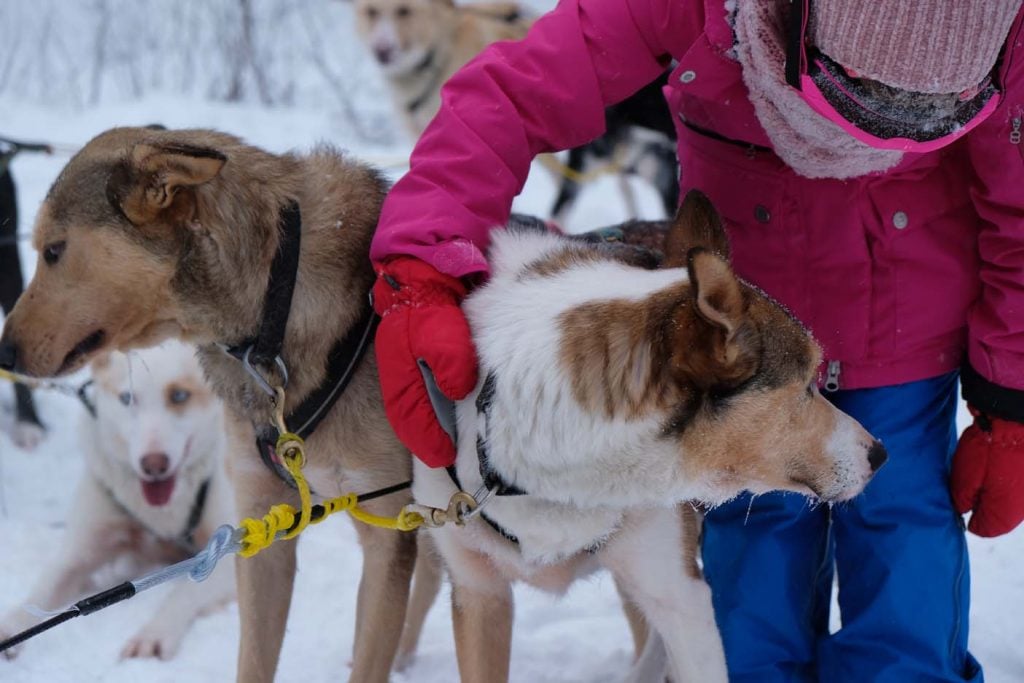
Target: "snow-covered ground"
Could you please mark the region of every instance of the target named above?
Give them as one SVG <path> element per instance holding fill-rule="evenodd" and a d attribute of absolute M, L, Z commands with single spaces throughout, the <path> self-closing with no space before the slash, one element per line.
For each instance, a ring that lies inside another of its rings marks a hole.
<path fill-rule="evenodd" d="M 159 588 L 105 611 L 67 623 L 27 644 L 15 662 L 0 661 L 0 680 L 13 683 L 76 683 L 87 681 L 175 683 L 234 680 L 237 632 L 237 608 L 232 606 L 199 621 L 185 639 L 179 656 L 171 662 L 117 659 L 122 643 L 150 616 L 162 597 Z M 320 141 L 330 141 L 399 174 L 408 151 L 407 146 L 369 147 L 345 130 L 341 118 L 321 110 L 219 105 L 168 97 L 149 97 L 140 101 L 72 111 L 31 106 L 0 98 L 0 134 L 29 139 L 44 139 L 72 149 L 108 127 L 159 122 L 171 127 L 217 127 L 274 151 L 307 148 Z M 22 598 L 42 565 L 57 552 L 72 487 L 82 470 L 74 433 L 81 406 L 61 395 L 40 394 L 42 418 L 51 427 L 48 438 L 36 452 L 21 452 L 0 432 L 0 614 Z M 618 681 L 624 677 L 631 655 L 631 642 L 612 582 L 605 575 L 577 584 L 565 598 L 555 598 L 527 588 L 518 588 L 511 679 L 525 683 Z M 360 569 L 359 549 L 348 520 L 336 519 L 308 531 L 299 543 L 299 572 L 278 678 L 284 683 L 345 680 L 353 636 L 354 597 Z M 1024 532 L 1019 531 L 991 542 L 971 537 L 973 588 L 971 647 L 984 665 L 989 683 L 1024 682 L 1024 623 Z M 417 661 L 406 673 L 394 676 L 395 682 L 448 683 L 457 679 L 447 600 L 444 594 L 430 614 Z M 68 157 L 64 152 L 51 157 L 24 155 L 13 164 L 22 212 L 22 232 L 28 232 L 43 195 Z M 577 212 L 570 219 L 570 230 L 605 225 L 626 217 L 614 182 L 604 179 L 587 188 Z M 515 208 L 544 215 L 555 191 L 549 175 L 539 166 Z M 643 208 L 656 218 L 658 202 L 649 188 L 637 186 Z M 9 425 L 10 390 L 0 386 L 0 400 L 7 410 L 2 427 Z M 23 249 L 30 272 L 36 256 L 26 244 Z"/>

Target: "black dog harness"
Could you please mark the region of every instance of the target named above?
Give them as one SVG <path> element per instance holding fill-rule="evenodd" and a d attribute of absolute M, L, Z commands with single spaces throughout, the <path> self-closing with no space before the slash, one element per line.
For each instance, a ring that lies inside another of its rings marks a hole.
<path fill-rule="evenodd" d="M 287 384 L 287 370 L 281 355 L 297 275 L 301 242 L 301 214 L 298 204 L 294 200 L 280 210 L 281 239 L 271 267 L 259 331 L 255 337 L 225 350 L 251 368 L 258 366 L 269 371 L 278 370 L 283 376 L 283 381 Z M 324 379 L 284 421 L 289 430 L 306 440 L 311 435 L 346 389 L 368 348 L 379 321 L 368 300 L 358 321 L 333 347 L 329 355 Z M 264 464 L 289 486 L 295 488 L 295 482 L 276 456 L 277 428 L 268 426 L 259 430 L 257 436 L 257 449 Z M 257 373 L 256 377 L 265 390 L 274 391 Z"/>
<path fill-rule="evenodd" d="M 195 533 L 200 523 L 205 509 L 210 481 L 209 477 L 203 481 L 198 489 L 189 512 L 186 524 L 181 533 L 169 538 L 158 532 L 144 522 L 117 498 L 112 489 L 97 480 L 97 484 L 103 489 L 113 503 L 127 516 L 154 536 L 160 539 L 172 542 L 189 555 L 193 555 L 197 550 L 195 539 Z"/>
<path fill-rule="evenodd" d="M 484 434 L 478 433 L 476 443 L 479 471 L 488 495 L 505 496 L 527 495 L 525 491 L 504 479 L 496 469 L 491 465 L 489 455 L 489 445 Z M 485 432 L 489 430 L 490 410 L 494 398 L 496 383 L 496 375 L 492 372 L 487 375 L 477 397 L 475 406 L 478 413 L 483 419 Z M 478 514 L 491 528 L 508 541 L 518 544 L 519 539 L 482 511 Z M 428 382 L 428 390 L 435 410 L 438 414 L 451 412 L 455 409 L 450 405 L 443 408 L 436 402 L 444 396 L 439 391 L 429 391 L 429 384 L 434 382 L 431 374 L 425 372 L 425 378 Z M 445 469 L 456 488 L 460 491 L 464 490 L 458 477 L 455 465 L 450 465 Z M 449 424 L 453 441 L 457 444 L 457 436 L 454 432 L 455 424 L 453 419 Z"/>
<path fill-rule="evenodd" d="M 441 79 L 443 74 L 441 69 L 435 66 L 436 50 L 432 50 L 414 67 L 413 72 L 416 74 L 422 74 L 431 69 L 435 71 L 434 75 L 430 77 L 427 87 L 415 98 L 406 104 L 406 110 L 409 115 L 414 115 L 431 97 L 437 90 L 441 84 Z"/>

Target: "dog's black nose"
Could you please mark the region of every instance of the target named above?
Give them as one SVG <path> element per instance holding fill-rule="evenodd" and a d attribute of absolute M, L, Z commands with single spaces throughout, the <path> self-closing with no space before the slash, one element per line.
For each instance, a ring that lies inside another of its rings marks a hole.
<path fill-rule="evenodd" d="M 146 475 L 154 477 L 159 477 L 165 475 L 169 469 L 170 465 L 169 457 L 165 453 L 159 452 L 146 453 L 141 460 L 141 467 Z"/>
<path fill-rule="evenodd" d="M 6 339 L 0 340 L 0 368 L 12 372 L 15 368 L 17 360 L 17 349 L 16 345 Z"/>
<path fill-rule="evenodd" d="M 869 449 L 868 454 L 868 458 L 869 464 L 873 473 L 878 471 L 888 458 L 887 451 L 880 441 L 876 440 Z"/>

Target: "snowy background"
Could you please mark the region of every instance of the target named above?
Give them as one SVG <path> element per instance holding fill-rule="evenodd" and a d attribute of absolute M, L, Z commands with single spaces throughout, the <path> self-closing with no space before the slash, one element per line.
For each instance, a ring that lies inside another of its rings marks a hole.
<path fill-rule="evenodd" d="M 339 0 L 1 0 L 0 5 L 0 135 L 53 143 L 59 150 L 53 157 L 23 154 L 13 164 L 21 212 L 21 232 L 28 234 L 43 195 L 74 149 L 110 126 L 160 123 L 170 127 L 211 127 L 231 132 L 272 151 L 301 150 L 325 139 L 385 168 L 397 179 L 411 146 L 391 114 L 387 91 L 352 31 L 352 6 Z M 122 644 L 148 619 L 162 598 L 161 588 L 105 611 L 67 623 L 27 644 L 15 662 L 0 661 L 0 680 L 11 683 L 228 681 L 234 679 L 238 611 L 233 605 L 196 622 L 175 661 L 118 660 Z M 0 614 L 23 598 L 35 576 L 60 543 L 70 493 L 82 470 L 76 443 L 80 405 L 60 395 L 38 394 L 42 418 L 51 427 L 47 440 L 34 452 L 19 451 L 8 438 L 12 397 L 9 388 L 0 385 Z M 631 642 L 611 579 L 600 575 L 576 585 L 565 598 L 555 598 L 527 588 L 518 588 L 511 680 L 524 683 L 621 681 L 631 658 Z M 353 635 L 354 598 L 360 567 L 358 544 L 347 520 L 337 518 L 306 533 L 299 545 L 299 573 L 277 680 L 327 683 L 346 679 Z M 971 649 L 985 667 L 989 683 L 1024 682 L 1024 530 L 996 540 L 970 539 L 973 579 Z M 431 612 L 416 663 L 395 682 L 449 683 L 457 679 L 446 593 Z M 627 217 L 614 183 L 608 178 L 588 186 L 567 227 L 579 230 L 611 223 Z M 515 208 L 545 216 L 555 187 L 545 169 L 537 168 Z M 659 217 L 659 201 L 649 188 L 636 184 L 645 217 Z M 29 274 L 33 271 L 36 255 L 26 243 L 22 250 Z M 553 3 L 534 0 L 538 10 Z"/>

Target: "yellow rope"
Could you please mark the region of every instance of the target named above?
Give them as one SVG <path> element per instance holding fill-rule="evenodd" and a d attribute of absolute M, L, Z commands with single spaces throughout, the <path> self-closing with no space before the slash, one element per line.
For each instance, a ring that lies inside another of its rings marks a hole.
<path fill-rule="evenodd" d="M 401 531 L 413 531 L 424 523 L 424 518 L 420 513 L 403 508 L 396 517 L 385 517 L 368 513 L 358 507 L 358 495 L 351 493 L 326 500 L 321 504 L 325 513 L 316 520 L 311 520 L 312 506 L 309 486 L 302 472 L 304 461 L 304 441 L 293 433 L 284 433 L 279 437 L 276 449 L 278 455 L 293 478 L 298 489 L 301 503 L 298 513 L 293 506 L 285 504 L 274 505 L 262 519 L 246 518 L 239 525 L 246 531 L 241 540 L 242 549 L 238 553 L 243 557 L 251 557 L 272 544 L 277 538 L 277 534 L 295 527 L 281 538 L 286 540 L 296 537 L 309 525 L 318 523 L 335 513 L 346 512 L 358 521 L 372 526 Z"/>
<path fill-rule="evenodd" d="M 577 171 L 562 162 L 552 154 L 542 154 L 537 157 L 541 164 L 551 172 L 564 177 L 579 184 L 585 184 L 602 176 L 607 175 L 619 174 L 624 170 L 617 159 L 586 172 Z"/>
<path fill-rule="evenodd" d="M 295 537 L 305 529 L 310 523 L 312 504 L 309 486 L 302 472 L 302 468 L 305 463 L 304 450 L 304 441 L 297 435 L 290 433 L 283 433 L 279 436 L 276 446 L 277 455 L 283 462 L 286 468 L 293 478 L 300 496 L 300 515 L 298 523 L 294 528 L 282 537 L 285 541 Z"/>
<path fill-rule="evenodd" d="M 41 384 L 39 380 L 4 370 L 0 368 L 0 379 L 2 379 L 14 383 L 19 383 L 34 388 Z"/>

